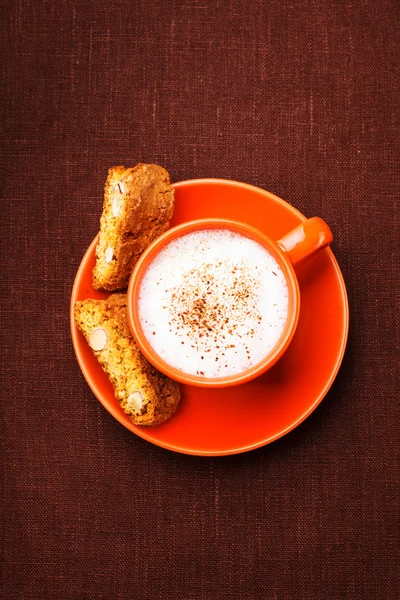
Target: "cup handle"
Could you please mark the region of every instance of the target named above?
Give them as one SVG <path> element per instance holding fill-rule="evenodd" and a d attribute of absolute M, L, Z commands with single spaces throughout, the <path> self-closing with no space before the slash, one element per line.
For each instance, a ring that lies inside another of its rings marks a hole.
<path fill-rule="evenodd" d="M 286 253 L 289 260 L 294 265 L 313 255 L 318 251 L 322 249 L 331 243 L 333 239 L 332 233 L 328 225 L 320 217 L 313 217 L 302 223 L 282 237 L 277 243 L 282 250 Z"/>

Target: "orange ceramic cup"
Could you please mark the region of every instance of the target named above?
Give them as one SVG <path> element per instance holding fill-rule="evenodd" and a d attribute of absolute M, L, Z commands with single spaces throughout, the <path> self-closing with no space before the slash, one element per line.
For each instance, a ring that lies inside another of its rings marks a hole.
<path fill-rule="evenodd" d="M 170 229 L 154 241 L 145 251 L 137 263 L 131 276 L 128 291 L 128 313 L 130 327 L 140 349 L 145 356 L 157 369 L 173 379 L 188 385 L 212 388 L 226 387 L 245 383 L 257 377 L 272 367 L 283 354 L 289 345 L 295 332 L 300 312 L 300 292 L 294 266 L 331 243 L 332 234 L 327 224 L 320 218 L 314 217 L 302 223 L 279 240 L 274 241 L 254 227 L 241 222 L 225 219 L 201 219 L 184 223 Z M 188 374 L 171 366 L 155 352 L 145 335 L 142 328 L 137 308 L 141 282 L 147 269 L 158 253 L 170 242 L 181 236 L 198 230 L 227 229 L 256 241 L 274 257 L 283 271 L 288 287 L 288 315 L 284 329 L 276 345 L 262 360 L 245 371 L 229 376 L 210 378 Z"/>

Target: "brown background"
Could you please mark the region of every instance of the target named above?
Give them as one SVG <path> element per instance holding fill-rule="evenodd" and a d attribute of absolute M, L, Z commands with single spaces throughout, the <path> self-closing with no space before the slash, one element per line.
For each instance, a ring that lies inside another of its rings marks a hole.
<path fill-rule="evenodd" d="M 396 385 L 399 343 L 399 4 L 394 0 L 214 1 L 142 0 L 17 0 L 5 2 L 1 19 L 2 59 L 2 200 L 1 229 L 3 282 L 1 345 L 2 516 L 1 531 L 2 566 L 1 597 L 8 600 L 69 599 L 241 599 L 397 599 L 400 595 L 396 566 L 398 554 L 399 396 Z M 68 308 L 72 282 L 83 253 L 97 231 L 103 186 L 108 167 L 118 164 L 132 165 L 139 161 L 159 162 L 168 168 L 174 181 L 205 176 L 231 178 L 258 185 L 283 197 L 307 215 L 322 215 L 335 232 L 334 249 L 348 286 L 351 315 L 350 339 L 342 369 L 326 399 L 307 421 L 280 441 L 251 453 L 218 459 L 184 456 L 155 447 L 123 429 L 94 398 L 78 368 L 69 337 Z"/>

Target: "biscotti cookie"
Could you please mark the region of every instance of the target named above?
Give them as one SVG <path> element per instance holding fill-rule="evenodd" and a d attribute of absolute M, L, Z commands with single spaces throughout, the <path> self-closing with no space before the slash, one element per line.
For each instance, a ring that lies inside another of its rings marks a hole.
<path fill-rule="evenodd" d="M 76 303 L 74 309 L 75 322 L 85 337 L 103 369 L 108 375 L 113 386 L 116 398 L 120 401 L 122 408 L 131 418 L 135 424 L 152 426 L 157 425 L 168 419 L 175 411 L 180 398 L 180 393 L 178 384 L 155 369 L 140 352 L 131 334 L 128 323 L 126 294 L 117 293 L 112 295 L 106 300 L 97 300 L 87 299 Z"/>
<path fill-rule="evenodd" d="M 174 190 L 171 185 L 168 172 L 161 166 L 153 164 L 140 164 L 128 169 L 122 166 L 113 167 L 109 170 L 104 193 L 103 212 L 100 221 L 100 231 L 96 251 L 96 262 L 93 271 L 93 288 L 111 291 L 126 288 L 133 268 L 138 259 L 147 246 L 162 233 L 168 229 L 174 206 Z"/>

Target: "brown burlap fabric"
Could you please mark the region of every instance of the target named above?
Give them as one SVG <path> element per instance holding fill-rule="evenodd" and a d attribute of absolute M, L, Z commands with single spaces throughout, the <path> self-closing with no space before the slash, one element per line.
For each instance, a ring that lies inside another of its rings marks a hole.
<path fill-rule="evenodd" d="M 1 17 L 2 68 L 2 216 L 1 437 L 2 442 L 1 535 L 2 566 L 1 597 L 7 600 L 71 599 L 250 600 L 397 599 L 399 432 L 398 352 L 399 348 L 399 4 L 394 0 L 300 0 L 294 1 L 121 0 L 5 0 Z M 339 376 L 324 402 L 301 426 L 274 444 L 250 453 L 224 458 L 203 458 L 175 454 L 152 445 L 125 430 L 94 398 L 79 369 L 71 344 L 68 319 L 71 285 L 83 253 L 97 231 L 103 184 L 110 165 L 157 162 L 167 167 L 174 181 L 202 177 L 230 178 L 256 184 L 283 197 L 308 216 L 319 214 L 331 225 L 335 235 L 334 250 L 343 271 L 349 293 L 351 324 L 348 348 Z"/>

